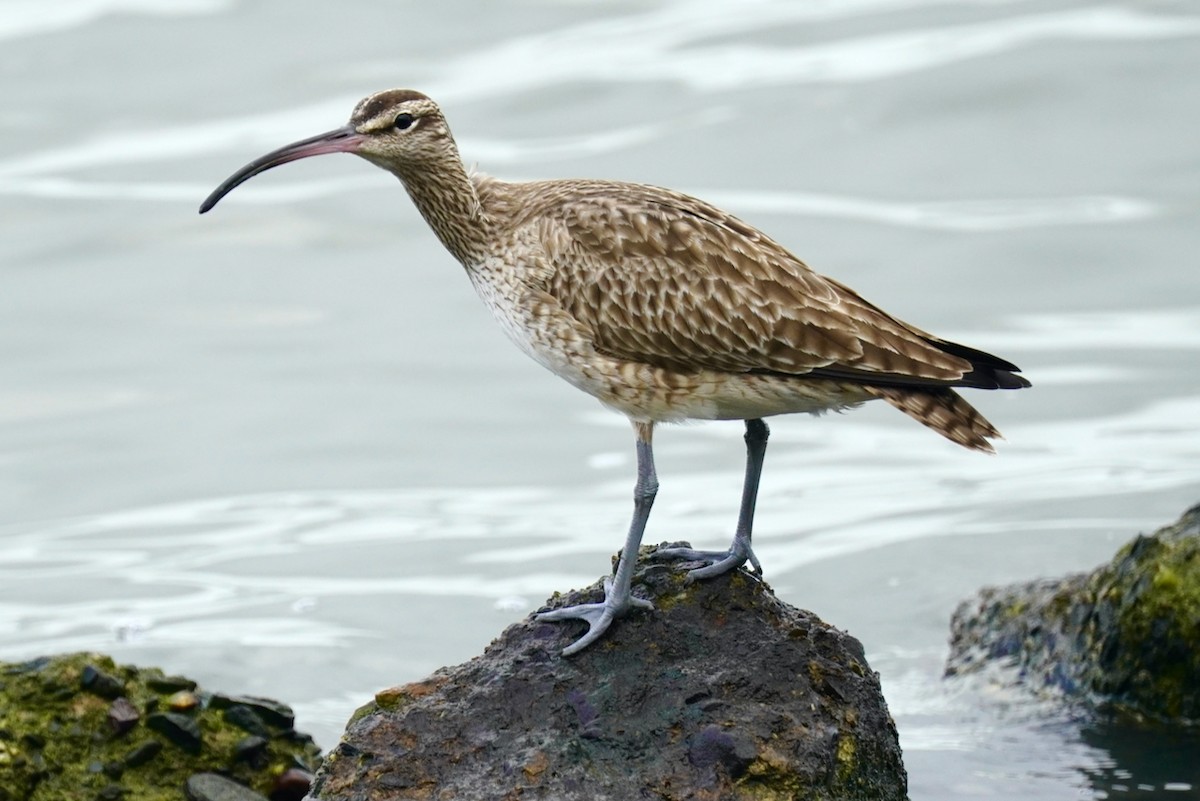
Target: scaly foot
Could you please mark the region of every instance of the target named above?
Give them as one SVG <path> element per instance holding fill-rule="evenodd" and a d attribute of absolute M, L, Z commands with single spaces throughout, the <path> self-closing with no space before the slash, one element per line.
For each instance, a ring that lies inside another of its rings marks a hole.
<path fill-rule="evenodd" d="M 627 589 L 622 598 L 620 593 L 613 593 L 613 579 L 609 577 L 604 580 L 605 600 L 599 603 L 582 604 L 553 610 L 537 614 L 536 621 L 556 621 L 579 619 L 588 623 L 588 630 L 584 635 L 562 651 L 562 656 L 570 656 L 582 650 L 600 638 L 615 619 L 636 608 L 654 610 L 653 604 L 648 601 L 635 597 Z"/>
<path fill-rule="evenodd" d="M 699 580 L 715 577 L 736 569 L 749 561 L 755 575 L 762 575 L 762 568 L 751 548 L 749 538 L 736 536 L 727 551 L 704 551 L 687 548 L 663 548 L 652 553 L 651 559 L 708 562 L 706 566 L 688 571 L 688 580 Z"/>

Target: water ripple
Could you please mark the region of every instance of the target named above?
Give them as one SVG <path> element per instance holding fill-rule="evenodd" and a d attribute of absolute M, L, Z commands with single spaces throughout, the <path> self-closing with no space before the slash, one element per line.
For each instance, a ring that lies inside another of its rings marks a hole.
<path fill-rule="evenodd" d="M 228 637 L 251 637 L 261 644 L 332 644 L 361 635 L 358 627 L 306 621 L 304 611 L 343 598 L 477 599 L 509 609 L 513 598 L 541 599 L 553 590 L 590 583 L 607 555 L 618 548 L 627 510 L 629 482 L 624 478 L 570 493 L 527 488 L 288 493 L 212 499 L 126 511 L 3 533 L 0 548 L 0 655 L 70 647 L 104 647 L 120 629 L 150 640 L 220 638 L 222 628 L 198 621 L 227 621 Z M 757 548 L 779 592 L 787 592 L 795 571 L 806 565 L 931 536 L 976 536 L 1004 530 L 1007 499 L 1020 497 L 1025 510 L 1060 508 L 1072 498 L 1117 497 L 1192 485 L 1200 455 L 1200 397 L 1167 399 L 1114 417 L 1015 426 L 1006 460 L 988 460 L 928 446 L 928 434 L 915 426 L 824 425 L 819 444 L 776 449 L 759 504 Z M 728 471 L 668 476 L 647 541 L 682 539 L 719 544 L 736 503 L 737 477 Z M 775 426 L 782 442 L 802 441 L 813 421 L 784 419 Z M 905 454 L 903 469 L 874 459 L 877 453 Z M 728 438 L 733 428 L 710 426 L 691 430 Z M 1043 525 L 1032 511 L 1025 511 L 1024 527 Z"/>
<path fill-rule="evenodd" d="M 160 16 L 176 16 L 220 13 L 232 6 L 232 0 L 55 0 L 49 3 L 42 0 L 8 0 L 0 13 L 0 40 L 22 38 L 86 26 L 106 16 L 118 14 L 140 14 Z"/>
<path fill-rule="evenodd" d="M 777 26 L 912 9 L 926 4 L 893 0 L 865 0 L 849 4 L 757 2 L 751 15 L 739 5 L 724 3 L 675 3 L 653 11 L 600 20 L 515 39 L 447 62 L 427 88 L 446 100 L 493 99 L 576 81 L 638 82 L 672 80 L 709 94 L 745 86 L 782 83 L 873 80 L 1061 40 L 1141 41 L 1200 35 L 1200 20 L 1113 6 L 1029 14 L 1016 13 L 1009 3 L 987 2 L 971 6 L 983 14 L 1005 9 L 1010 15 L 967 24 L 917 28 L 786 47 L 724 41 L 732 36 L 774 30 Z M 0 162 L 0 193 L 38 197 L 194 202 L 208 190 L 208 185 L 138 181 L 100 183 L 68 176 L 71 172 L 106 166 L 172 161 L 209 153 L 266 149 L 342 118 L 355 98 L 349 96 L 237 118 L 123 132 L 58 149 L 22 154 Z M 729 190 L 698 193 L 745 209 L 866 220 L 885 224 L 962 231 L 991 231 L 1052 225 L 1075 225 L 1140 220 L 1158 213 L 1158 206 L 1147 199 L 1113 195 L 1088 195 L 1051 198 L 984 198 L 967 201 L 902 203 L 865 198 Z M 709 104 L 704 119 L 670 119 L 604 128 L 576 136 L 547 139 L 463 138 L 463 152 L 490 165 L 521 164 L 537 160 L 591 156 L 670 137 L 682 125 L 719 124 L 726 112 Z M 249 202 L 295 200 L 355 190 L 372 184 L 356 178 L 278 187 L 248 187 L 238 197 Z M 73 14 L 108 13 L 121 3 L 75 3 Z M 222 7 L 222 3 L 197 0 L 183 9 L 198 13 Z M 135 3 L 136 7 L 162 10 L 156 4 Z"/>
<path fill-rule="evenodd" d="M 675 3 L 656 12 L 588 24 L 506 42 L 450 64 L 438 86 L 440 96 L 475 97 L 578 81 L 607 81 L 629 83 L 672 81 L 704 93 L 775 84 L 875 81 L 1047 43 L 1066 41 L 1147 41 L 1200 35 L 1200 20 L 1115 6 L 1103 6 L 1045 13 L 1019 14 L 975 23 L 916 28 L 788 47 L 746 43 L 724 44 L 712 37 L 775 31 L 780 25 L 811 21 L 814 14 L 801 3 L 756 3 L 752 15 L 736 4 L 708 3 L 702 14 L 690 3 Z M 830 14 L 830 4 L 817 4 L 816 15 Z M 851 13 L 867 10 L 861 3 Z"/>
<path fill-rule="evenodd" d="M 1177 309 L 1092 311 L 1018 316 L 1014 318 L 1012 330 L 989 333 L 988 341 L 995 350 L 1020 349 L 1030 351 L 1086 351 L 1094 353 L 1100 349 L 1176 351 L 1200 349 L 1200 307 L 1185 307 Z"/>
<path fill-rule="evenodd" d="M 906 203 L 798 192 L 730 191 L 714 189 L 696 191 L 697 195 L 738 210 L 742 215 L 748 212 L 777 213 L 859 220 L 905 227 L 980 232 L 1051 226 L 1097 224 L 1143 220 L 1159 213 L 1158 205 L 1143 199 L 1115 196 L 1082 196 L 1053 198 L 1003 199 Z"/>
<path fill-rule="evenodd" d="M 955 201 L 903 202 L 816 193 L 709 189 L 692 189 L 691 194 L 736 211 L 742 217 L 755 213 L 852 220 L 899 227 L 979 233 L 1053 226 L 1092 225 L 1136 222 L 1160 215 L 1161 207 L 1147 200 L 1130 197 L 1097 195 L 1023 199 L 1015 198 Z M 63 199 L 115 199 L 146 202 L 174 201 L 193 205 L 209 188 L 199 184 L 103 183 L 61 178 L 0 180 L 0 194 Z M 277 185 L 267 184 L 243 187 L 235 199 L 236 203 L 267 204 L 292 203 L 341 194 L 350 194 L 379 188 L 381 184 L 374 175 L 361 178 L 329 179 Z"/>

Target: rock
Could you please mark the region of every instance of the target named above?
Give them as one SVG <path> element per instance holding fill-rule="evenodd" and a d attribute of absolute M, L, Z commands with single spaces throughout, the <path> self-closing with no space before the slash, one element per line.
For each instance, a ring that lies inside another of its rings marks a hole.
<path fill-rule="evenodd" d="M 4 664 L 0 672 L 10 675 L 23 674 L 35 674 L 40 672 L 52 664 L 53 660 L 50 656 L 43 656 L 20 663 L 16 663 Z"/>
<path fill-rule="evenodd" d="M 266 756 L 269 742 L 265 737 L 251 735 L 243 738 L 236 743 L 233 748 L 234 759 L 251 763 L 256 763 L 260 761 Z"/>
<path fill-rule="evenodd" d="M 462 665 L 439 670 L 423 681 L 384 691 L 356 714 L 343 738 L 318 773 L 310 797 L 316 801 L 518 798 L 569 801 L 709 799 L 905 799 L 907 785 L 895 728 L 858 640 L 778 600 L 764 583 L 741 571 L 708 581 L 687 583 L 678 566 L 648 564 L 635 575 L 635 593 L 656 603 L 656 612 L 635 612 L 617 622 L 601 641 L 574 657 L 564 658 L 558 652 L 581 633 L 582 624 L 538 623 L 531 617 L 510 627 L 479 656 Z M 584 591 L 551 598 L 550 607 L 601 599 L 600 583 Z"/>
<path fill-rule="evenodd" d="M 138 723 L 141 716 L 139 712 L 127 698 L 119 697 L 109 706 L 108 717 L 109 725 L 116 736 L 121 736 L 135 727 Z"/>
<path fill-rule="evenodd" d="M 198 755 L 203 747 L 202 734 L 199 726 L 195 720 L 182 714 L 176 713 L 155 713 L 147 717 L 147 727 L 162 734 L 172 743 L 189 754 Z"/>
<path fill-rule="evenodd" d="M 950 676 L 972 674 L 993 663 L 1015 669 L 988 672 L 990 680 L 1019 685 L 1046 696 L 1143 719 L 1180 723 L 1200 723 L 1200 508 L 1189 509 L 1179 521 L 1148 536 L 1139 535 L 1119 550 L 1112 561 L 1089 573 L 982 590 L 976 598 L 959 606 L 951 623 L 951 652 L 945 673 Z"/>
<path fill-rule="evenodd" d="M 124 758 L 124 764 L 129 768 L 138 767 L 147 763 L 154 759 L 162 750 L 163 746 L 160 740 L 148 740 L 140 744 L 128 753 Z"/>
<path fill-rule="evenodd" d="M 247 706 L 239 704 L 223 710 L 223 719 L 227 722 L 250 734 L 262 737 L 269 737 L 270 733 L 265 722 L 254 710 Z"/>
<path fill-rule="evenodd" d="M 169 709 L 175 712 L 189 712 L 197 708 L 200 704 L 200 697 L 193 692 L 188 690 L 181 690 L 172 694 L 167 700 L 167 705 Z"/>
<path fill-rule="evenodd" d="M 235 706 L 243 706 L 248 708 L 264 721 L 272 726 L 282 729 L 287 729 L 294 726 L 294 714 L 291 708 L 284 704 L 268 699 L 251 696 L 233 696 L 221 694 L 214 694 L 210 701 L 211 708 L 221 710 L 228 709 Z"/>
<path fill-rule="evenodd" d="M 247 736 L 240 728 L 228 724 L 221 713 L 198 705 L 186 714 L 168 711 L 171 694 L 196 691 L 195 683 L 177 676 L 165 681 L 161 669 L 119 665 L 101 654 L 75 654 L 34 660 L 17 665 L 0 663 L 0 801 L 91 801 L 117 799 L 124 801 L 178 801 L 190 775 L 220 772 L 239 786 L 250 787 L 260 801 L 277 788 L 280 777 L 298 765 L 314 769 L 320 762 L 319 750 L 306 735 L 267 723 L 268 740 L 255 760 L 238 760 L 236 747 Z M 120 686 L 124 693 L 116 699 L 106 699 L 107 689 Z M 180 742 L 185 749 L 165 745 L 169 737 Z M 201 700 L 209 694 L 195 692 Z"/>
<path fill-rule="evenodd" d="M 124 685 L 121 680 L 103 671 L 92 665 L 86 665 L 80 675 L 80 682 L 82 687 L 90 692 L 103 698 L 113 700 L 121 696 L 124 692 Z"/>
<path fill-rule="evenodd" d="M 259 793 L 216 773 L 200 773 L 189 777 L 185 786 L 187 797 L 190 801 L 269 801 L 266 797 Z"/>
<path fill-rule="evenodd" d="M 271 792 L 269 797 L 270 801 L 304 801 L 311 787 L 313 778 L 311 773 L 298 768 L 292 768 L 280 776 Z"/>
<path fill-rule="evenodd" d="M 184 691 L 192 692 L 198 687 L 196 682 L 187 678 L 178 676 L 163 676 L 159 671 L 157 675 L 153 675 L 147 678 L 146 682 L 148 687 L 158 693 L 165 694 L 171 694 Z"/>

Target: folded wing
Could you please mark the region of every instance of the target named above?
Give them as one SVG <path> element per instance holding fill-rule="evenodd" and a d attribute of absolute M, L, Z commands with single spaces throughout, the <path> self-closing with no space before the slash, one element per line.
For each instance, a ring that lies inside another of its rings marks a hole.
<path fill-rule="evenodd" d="M 554 268 L 547 291 L 576 319 L 590 328 L 597 348 L 616 357 L 682 370 L 705 368 L 734 372 L 759 372 L 851 380 L 878 387 L 921 388 L 947 387 L 1014 388 L 1028 385 L 1011 363 L 989 354 L 936 338 L 888 315 L 850 289 L 815 272 L 761 232 L 699 200 L 667 190 L 629 184 L 614 192 L 611 183 L 577 184 L 570 202 L 557 204 L 558 218 L 543 221 L 543 241 Z"/>

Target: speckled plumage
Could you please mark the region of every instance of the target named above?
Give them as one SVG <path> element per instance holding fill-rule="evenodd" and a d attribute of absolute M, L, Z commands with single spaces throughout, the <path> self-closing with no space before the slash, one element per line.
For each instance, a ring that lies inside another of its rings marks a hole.
<path fill-rule="evenodd" d="M 463 265 L 474 287 L 513 341 L 539 363 L 634 421 L 639 441 L 638 506 L 624 553 L 635 551 L 657 486 L 650 447 L 654 423 L 691 419 L 747 419 L 748 469 L 737 539 L 719 566 L 721 571 L 755 559 L 748 546 L 758 477 L 768 432 L 760 418 L 778 414 L 848 408 L 878 397 L 959 445 L 987 452 L 999 432 L 953 389 L 1028 387 L 1014 365 L 998 357 L 934 337 L 887 314 L 838 282 L 818 274 L 769 237 L 744 222 L 696 198 L 654 186 L 599 180 L 557 180 L 514 183 L 466 172 L 441 110 L 427 97 L 411 90 L 391 90 L 367 97 L 356 108 L 347 127 L 269 153 L 232 176 L 201 207 L 204 212 L 248 177 L 296 158 L 331 152 L 354 152 L 399 177 L 422 215 L 449 252 Z M 596 609 L 576 613 L 594 629 L 567 652 L 580 649 L 630 606 L 627 575 L 618 570 L 613 598 L 606 598 L 604 621 Z"/>
<path fill-rule="evenodd" d="M 878 396 L 960 445 L 987 451 L 998 432 L 950 387 L 1021 384 L 1009 363 L 980 353 L 982 365 L 946 349 L 946 343 L 888 315 L 836 281 L 820 276 L 774 241 L 743 222 L 695 198 L 657 187 L 617 182 L 574 180 L 510 183 L 463 172 L 457 192 L 470 187 L 479 204 L 487 239 L 483 257 L 463 260 L 475 286 L 511 337 L 536 360 L 631 419 L 657 422 L 687 419 L 739 419 L 849 407 Z M 427 214 L 435 230 L 446 222 Z M 434 205 L 430 199 L 415 195 L 418 204 Z"/>

